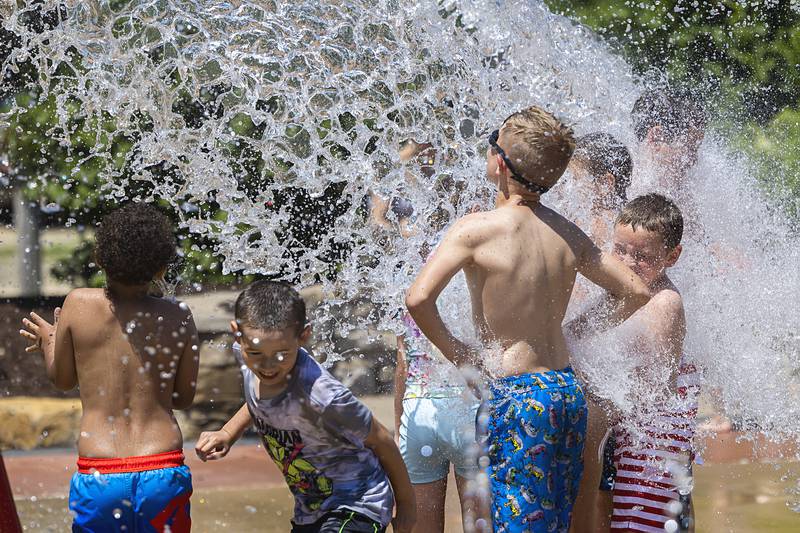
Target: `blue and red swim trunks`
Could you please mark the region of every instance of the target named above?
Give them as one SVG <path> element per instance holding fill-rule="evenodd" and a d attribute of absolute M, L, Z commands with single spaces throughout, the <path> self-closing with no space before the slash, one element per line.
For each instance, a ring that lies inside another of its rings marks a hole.
<path fill-rule="evenodd" d="M 190 507 L 189 501 L 192 493 L 192 483 L 190 469 L 184 465 L 183 451 L 178 450 L 149 456 L 103 459 L 81 457 L 78 461 L 78 472 L 72 476 L 69 500 L 69 506 L 74 518 L 72 529 L 73 533 L 127 532 L 160 533 L 167 531 L 174 533 L 187 533 L 191 530 Z"/>
<path fill-rule="evenodd" d="M 491 383 L 492 398 L 487 402 L 488 416 L 487 440 L 489 463 L 488 471 L 492 495 L 492 519 L 495 533 L 548 532 L 567 533 L 583 467 L 582 458 L 587 422 L 587 410 L 583 392 L 570 367 L 560 370 L 506 377 Z"/>

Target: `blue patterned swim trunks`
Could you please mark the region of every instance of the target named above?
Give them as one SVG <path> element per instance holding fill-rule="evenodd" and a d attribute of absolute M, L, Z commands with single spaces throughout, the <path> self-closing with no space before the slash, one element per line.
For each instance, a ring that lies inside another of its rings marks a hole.
<path fill-rule="evenodd" d="M 537 532 L 567 532 L 583 468 L 582 458 L 587 422 L 587 409 L 583 392 L 570 367 L 561 370 L 507 377 L 491 383 L 492 399 L 488 401 L 488 417 L 487 437 L 494 531 L 498 533 Z"/>

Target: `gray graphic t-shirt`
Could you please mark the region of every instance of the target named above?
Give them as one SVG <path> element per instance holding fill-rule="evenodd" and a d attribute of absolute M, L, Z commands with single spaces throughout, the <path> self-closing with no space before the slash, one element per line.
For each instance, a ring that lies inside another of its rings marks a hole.
<path fill-rule="evenodd" d="M 371 427 L 372 414 L 349 390 L 326 371 L 303 348 L 299 351 L 296 365 L 286 390 L 278 396 L 267 399 L 258 399 L 259 383 L 257 376 L 244 365 L 239 346 L 235 343 L 234 350 L 243 375 L 245 398 L 257 431 L 261 435 L 265 449 L 283 474 L 296 502 L 293 522 L 299 524 L 312 524 L 328 512 L 345 509 L 360 513 L 385 526 L 390 523 L 394 501 L 390 483 L 374 452 L 363 445 Z"/>

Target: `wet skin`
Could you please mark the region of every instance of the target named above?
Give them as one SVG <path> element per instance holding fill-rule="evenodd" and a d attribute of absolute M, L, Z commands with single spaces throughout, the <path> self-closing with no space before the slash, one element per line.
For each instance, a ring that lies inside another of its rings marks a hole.
<path fill-rule="evenodd" d="M 75 289 L 68 295 L 54 325 L 34 314 L 24 321 L 29 340 L 36 342 L 40 337 L 49 376 L 58 389 L 67 391 L 79 385 L 82 413 L 78 451 L 81 457 L 107 458 L 141 456 L 182 449 L 183 439 L 172 410 L 189 408 L 194 397 L 199 362 L 197 333 L 190 311 L 177 303 L 147 295 L 147 286 L 123 286 L 112 283 L 108 289 Z"/>
<path fill-rule="evenodd" d="M 513 180 L 502 158 L 490 150 L 487 154 L 487 175 L 498 189 L 495 209 L 489 212 L 470 214 L 457 221 L 445 236 L 442 243 L 423 268 L 408 292 L 406 302 L 410 312 L 424 334 L 454 363 L 482 366 L 492 375 L 505 376 L 565 367 L 570 360 L 562 328 L 562 323 L 578 271 L 619 298 L 623 303 L 622 315 L 628 316 L 649 299 L 649 291 L 639 278 L 618 260 L 604 253 L 575 225 L 554 211 L 540 204 L 538 195 L 527 192 Z M 436 307 L 436 298 L 459 270 L 463 270 L 467 279 L 471 300 L 473 317 L 483 345 L 477 352 L 452 335 L 443 323 Z M 512 141 L 501 128 L 498 144 L 508 146 Z"/>

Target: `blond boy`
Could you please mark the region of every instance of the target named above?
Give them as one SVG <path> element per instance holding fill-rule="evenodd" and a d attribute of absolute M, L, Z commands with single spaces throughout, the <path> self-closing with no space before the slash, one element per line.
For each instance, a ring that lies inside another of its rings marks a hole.
<path fill-rule="evenodd" d="M 584 395 L 572 372 L 562 324 L 577 272 L 619 297 L 619 318 L 628 316 L 649 300 L 649 291 L 637 276 L 619 261 L 601 252 L 578 227 L 539 202 L 542 195 L 558 181 L 569 161 L 575 146 L 572 131 L 544 109 L 532 107 L 513 114 L 490 135 L 486 174 L 498 191 L 494 210 L 464 216 L 452 226 L 407 293 L 408 310 L 426 337 L 450 360 L 460 366 L 475 365 L 488 376 L 492 397 L 485 403 L 488 411 L 489 472 L 495 531 L 567 531 L 581 472 L 581 457 L 586 420 Z M 443 323 L 436 306 L 437 297 L 459 270 L 464 270 L 471 295 L 473 318 L 483 345 L 473 348 L 455 337 Z"/>

